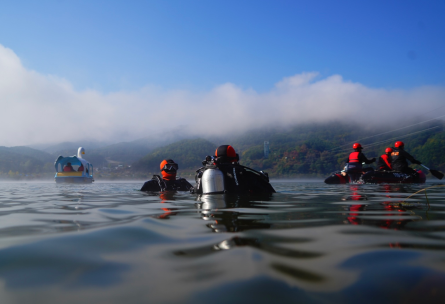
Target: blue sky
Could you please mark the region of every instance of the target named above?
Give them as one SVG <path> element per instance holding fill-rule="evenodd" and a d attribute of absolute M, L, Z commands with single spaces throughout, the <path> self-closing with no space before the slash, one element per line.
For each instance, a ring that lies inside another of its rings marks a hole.
<path fill-rule="evenodd" d="M 0 133 L 0 145 L 18 145 L 79 140 L 128 141 L 154 134 L 179 130 L 186 135 L 230 134 L 265 126 L 286 126 L 298 123 L 344 120 L 372 126 L 396 120 L 404 121 L 429 111 L 429 117 L 444 115 L 445 93 L 445 1 L 239 1 L 176 1 L 92 1 L 23 1 L 1 1 L 0 11 L 0 128 L 14 131 Z M 225 125 L 225 129 L 208 127 L 212 125 Z M 441 107 L 441 112 L 433 111 Z"/>
<path fill-rule="evenodd" d="M 346 80 L 377 88 L 409 88 L 425 85 L 445 85 L 445 1 L 212 1 L 2 1 L 0 12 L 0 44 L 13 50 L 26 68 L 45 74 L 57 75 L 70 81 L 77 90 L 92 89 L 104 92 L 136 89 L 148 84 L 161 86 L 165 89 L 180 88 L 191 88 L 195 90 L 207 90 L 217 85 L 228 82 L 260 92 L 269 90 L 283 78 L 303 72 L 318 71 L 323 78 L 338 73 Z"/>

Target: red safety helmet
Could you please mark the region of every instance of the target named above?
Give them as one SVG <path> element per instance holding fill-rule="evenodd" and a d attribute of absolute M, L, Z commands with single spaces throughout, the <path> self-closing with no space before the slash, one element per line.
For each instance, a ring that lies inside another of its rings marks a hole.
<path fill-rule="evenodd" d="M 393 151 L 393 149 L 389 147 L 387 149 L 386 147 L 385 153 L 392 153 Z"/>
<path fill-rule="evenodd" d="M 395 142 L 395 147 L 398 148 L 403 148 L 404 147 L 404 143 L 402 141 L 399 141 Z"/>
<path fill-rule="evenodd" d="M 360 143 L 354 143 L 353 145 L 353 149 L 363 149 L 363 148 Z"/>

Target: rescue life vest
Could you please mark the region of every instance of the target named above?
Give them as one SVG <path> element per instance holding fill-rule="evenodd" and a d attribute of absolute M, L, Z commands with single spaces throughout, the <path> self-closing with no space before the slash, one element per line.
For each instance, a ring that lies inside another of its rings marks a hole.
<path fill-rule="evenodd" d="M 392 167 L 390 161 L 389 163 L 388 155 L 384 154 L 385 155 L 381 155 L 381 157 L 384 161 L 390 170 L 392 170 Z"/>
<path fill-rule="evenodd" d="M 350 152 L 349 159 L 349 163 L 357 163 L 361 162 L 359 160 L 359 156 L 360 152 L 352 152 L 351 154 Z"/>

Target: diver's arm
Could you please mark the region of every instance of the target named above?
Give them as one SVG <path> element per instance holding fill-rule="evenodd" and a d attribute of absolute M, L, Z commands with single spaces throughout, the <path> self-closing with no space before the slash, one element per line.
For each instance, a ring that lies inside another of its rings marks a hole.
<path fill-rule="evenodd" d="M 367 158 L 363 153 L 360 153 L 359 156 L 359 160 L 362 164 L 364 162 L 366 164 L 370 164 L 376 161 L 376 158 L 368 159 Z"/>
<path fill-rule="evenodd" d="M 421 162 L 417 160 L 407 152 L 403 150 L 403 153 L 406 159 L 408 159 L 411 163 L 420 165 L 421 163 Z"/>
<path fill-rule="evenodd" d="M 161 189 L 157 181 L 156 181 L 152 179 L 144 183 L 144 184 L 140 190 L 141 191 L 160 191 Z"/>

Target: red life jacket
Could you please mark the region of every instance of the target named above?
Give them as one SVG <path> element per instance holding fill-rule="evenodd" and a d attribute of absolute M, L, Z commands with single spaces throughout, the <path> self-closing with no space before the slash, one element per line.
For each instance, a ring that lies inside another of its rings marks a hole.
<path fill-rule="evenodd" d="M 352 152 L 351 154 L 350 152 L 349 159 L 349 163 L 357 163 L 361 162 L 359 160 L 359 156 L 360 152 Z"/>
<path fill-rule="evenodd" d="M 391 164 L 388 159 L 388 155 L 384 154 L 385 155 L 381 155 L 381 157 L 389 168 L 391 171 L 392 169 L 392 168 Z"/>

